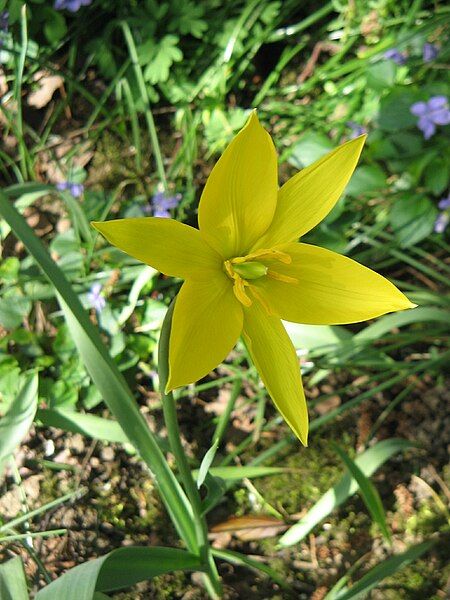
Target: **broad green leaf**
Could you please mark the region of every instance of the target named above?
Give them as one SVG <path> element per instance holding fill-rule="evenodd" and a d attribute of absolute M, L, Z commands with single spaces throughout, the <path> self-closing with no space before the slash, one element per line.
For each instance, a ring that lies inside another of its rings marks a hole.
<path fill-rule="evenodd" d="M 344 193 L 350 196 L 358 196 L 379 190 L 385 187 L 386 183 L 386 174 L 380 167 L 373 165 L 364 165 L 356 169 L 349 182 Z"/>
<path fill-rule="evenodd" d="M 36 600 L 53 600 L 60 598 L 66 600 L 92 600 L 95 592 L 106 592 L 131 586 L 141 581 L 150 579 L 158 575 L 178 570 L 201 570 L 201 564 L 199 558 L 185 551 L 173 548 L 157 547 L 125 547 L 114 550 L 103 557 L 88 561 L 71 569 L 56 580 L 39 591 L 36 596 Z"/>
<path fill-rule="evenodd" d="M 6 329 L 14 329 L 20 326 L 25 316 L 27 316 L 31 308 L 31 304 L 28 298 L 20 296 L 16 293 L 0 298 L 0 324 Z"/>
<path fill-rule="evenodd" d="M 366 597 L 370 590 L 376 586 L 387 577 L 395 575 L 401 569 L 418 558 L 430 549 L 433 545 L 435 541 L 428 541 L 412 546 L 405 552 L 392 557 L 378 564 L 367 573 L 349 589 L 343 588 L 335 594 L 332 589 L 323 600 L 354 600 L 358 598 Z"/>
<path fill-rule="evenodd" d="M 366 73 L 367 83 L 368 87 L 377 91 L 381 92 L 392 86 L 395 81 L 396 67 L 393 61 L 383 60 L 369 66 Z"/>
<path fill-rule="evenodd" d="M 390 94 L 381 100 L 378 121 L 380 128 L 389 131 L 397 131 L 414 126 L 417 122 L 417 117 L 411 114 L 410 107 L 417 99 L 416 94 L 406 91 L 402 88 L 398 88 L 393 90 Z"/>
<path fill-rule="evenodd" d="M 445 158 L 441 156 L 434 158 L 425 172 L 425 185 L 434 195 L 438 195 L 444 192 L 447 187 L 448 187 L 450 172 L 448 157 Z"/>
<path fill-rule="evenodd" d="M 36 374 L 30 374 L 27 377 L 18 395 L 11 405 L 8 411 L 0 420 L 0 476 L 1 476 L 5 459 L 14 452 L 28 432 L 33 422 L 37 407 L 38 378 Z"/>
<path fill-rule="evenodd" d="M 335 148 L 330 139 L 324 135 L 316 132 L 308 132 L 303 135 L 298 142 L 295 143 L 289 162 L 297 168 L 301 169 L 308 166 Z"/>
<path fill-rule="evenodd" d="M 17 556 L 0 565 L 0 596 L 1 600 L 28 600 L 29 596 L 27 590 L 27 584 L 21 558 Z"/>
<path fill-rule="evenodd" d="M 401 247 L 408 247 L 413 245 L 425 238 L 432 232 L 437 214 L 437 210 L 433 203 L 427 198 L 423 196 L 408 194 L 397 199 L 391 209 L 389 217 L 391 226 L 398 241 Z"/>
<path fill-rule="evenodd" d="M 58 299 L 75 344 L 91 377 L 128 438 L 142 458 L 154 474 L 159 486 L 159 490 L 176 528 L 190 550 L 197 551 L 197 543 L 191 509 L 187 498 L 164 457 L 155 438 L 142 415 L 124 378 L 105 347 L 98 331 L 93 325 L 73 290 L 62 272 L 51 258 L 42 243 L 4 194 L 0 192 L 0 213 L 33 257 L 56 290 Z"/>
<path fill-rule="evenodd" d="M 357 491 L 359 487 L 357 482 L 349 473 L 345 473 L 338 483 L 332 488 L 328 490 L 300 521 L 291 527 L 280 539 L 279 544 L 284 547 L 293 545 L 303 539 L 311 530 L 334 510 Z M 385 462 L 396 453 L 414 447 L 413 443 L 402 439 L 393 438 L 380 442 L 359 455 L 355 462 L 365 476 L 369 477 Z"/>
<path fill-rule="evenodd" d="M 333 444 L 333 446 L 346 466 L 352 476 L 359 486 L 359 490 L 365 504 L 370 513 L 372 518 L 378 525 L 386 540 L 391 541 L 391 535 L 386 522 L 386 517 L 383 505 L 378 491 L 368 477 L 362 471 L 356 463 L 337 444 Z"/>

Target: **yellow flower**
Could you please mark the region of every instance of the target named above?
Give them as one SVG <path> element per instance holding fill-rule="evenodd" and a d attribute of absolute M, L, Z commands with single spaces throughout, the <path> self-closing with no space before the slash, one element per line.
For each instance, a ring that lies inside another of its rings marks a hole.
<path fill-rule="evenodd" d="M 169 377 L 167 391 L 193 382 L 205 376 L 224 359 L 242 335 L 254 363 L 277 409 L 303 444 L 307 443 L 308 417 L 297 355 L 280 319 L 308 324 L 340 324 L 357 322 L 415 306 L 388 280 L 351 259 L 322 248 L 296 241 L 318 224 L 331 210 L 341 195 L 357 163 L 366 136 L 347 142 L 295 175 L 279 189 L 277 181 L 277 155 L 271 139 L 253 112 L 246 125 L 231 142 L 213 169 L 204 189 L 199 206 L 199 230 L 171 219 L 149 217 L 98 222 L 93 224 L 111 243 L 136 258 L 168 275 L 185 279 L 175 304 L 169 348 Z"/>

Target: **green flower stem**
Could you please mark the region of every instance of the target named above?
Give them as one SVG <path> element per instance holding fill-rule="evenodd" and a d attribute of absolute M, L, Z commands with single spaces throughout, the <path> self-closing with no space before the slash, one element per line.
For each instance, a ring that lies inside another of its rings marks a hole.
<path fill-rule="evenodd" d="M 192 522 L 193 515 L 189 500 L 169 466 L 122 375 L 106 349 L 97 330 L 91 322 L 78 297 L 60 269 L 55 263 L 42 243 L 7 197 L 0 190 L 0 214 L 25 246 L 54 287 L 56 294 L 72 336 L 87 369 L 97 387 L 128 438 L 153 474 L 158 484 L 158 488 L 165 505 L 178 532 L 191 552 L 198 554 L 198 548 L 196 532 Z M 20 190 L 15 187 L 15 193 L 19 196 Z"/>
<path fill-rule="evenodd" d="M 168 433 L 169 442 L 176 461 L 181 481 L 184 487 L 192 508 L 196 535 L 200 555 L 205 567 L 205 584 L 209 594 L 213 598 L 219 598 L 222 594 L 222 587 L 207 536 L 207 527 L 205 518 L 202 514 L 202 509 L 200 496 L 181 442 L 181 436 L 176 413 L 176 404 L 172 393 L 164 393 L 169 373 L 169 342 L 175 299 L 169 307 L 163 323 L 159 342 L 158 361 L 158 368 L 164 418 Z"/>

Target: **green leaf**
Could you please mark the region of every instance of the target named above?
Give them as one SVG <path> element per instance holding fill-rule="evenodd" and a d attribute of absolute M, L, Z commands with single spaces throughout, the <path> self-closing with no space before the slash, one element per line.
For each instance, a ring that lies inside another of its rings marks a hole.
<path fill-rule="evenodd" d="M 153 57 L 145 69 L 143 74 L 145 80 L 153 84 L 166 81 L 168 80 L 170 68 L 174 62 L 178 62 L 182 60 L 183 56 L 182 51 L 178 48 L 179 38 L 173 35 L 165 35 L 153 51 Z"/>
<path fill-rule="evenodd" d="M 198 557 L 185 551 L 173 548 L 157 547 L 125 547 L 114 550 L 102 557 L 86 562 L 71 569 L 56 580 L 39 591 L 36 596 L 36 600 L 53 600 L 57 598 L 64 598 L 64 600 L 92 600 L 96 591 L 105 592 L 131 586 L 141 581 L 150 579 L 158 575 L 178 570 L 201 570 L 201 564 Z"/>
<path fill-rule="evenodd" d="M 410 112 L 410 108 L 417 98 L 415 94 L 401 88 L 395 89 L 387 96 L 381 100 L 378 118 L 378 123 L 380 128 L 389 131 L 397 131 L 413 127 L 417 122 L 417 117 Z"/>
<path fill-rule="evenodd" d="M 226 493 L 228 488 L 226 483 L 222 479 L 218 477 L 214 477 L 209 473 L 207 473 L 205 479 L 204 484 L 207 490 L 207 494 L 205 498 L 203 498 L 201 505 L 201 511 L 202 515 L 207 514 L 220 500 Z"/>
<path fill-rule="evenodd" d="M 199 489 L 202 485 L 207 475 L 211 465 L 213 461 L 219 445 L 218 439 L 214 441 L 214 442 L 207 452 L 203 458 L 198 471 L 197 478 L 197 486 Z"/>
<path fill-rule="evenodd" d="M 8 295 L 0 299 L 0 324 L 6 329 L 13 329 L 20 326 L 24 318 L 29 312 L 31 308 L 31 304 L 28 299 L 15 293 L 12 295 Z"/>
<path fill-rule="evenodd" d="M 224 480 L 238 480 L 244 478 L 252 478 L 269 476 L 281 473 L 286 472 L 286 469 L 282 467 L 246 466 L 224 466 L 220 467 L 214 467 L 210 468 L 209 472 L 212 476 L 220 478 Z M 197 475 L 198 471 L 194 471 L 194 474 Z"/>
<path fill-rule="evenodd" d="M 446 310 L 424 306 L 420 306 L 412 310 L 399 312 L 386 315 L 380 318 L 356 334 L 353 338 L 354 342 L 369 342 L 373 340 L 378 340 L 386 334 L 390 332 L 394 329 L 400 328 L 413 323 L 439 323 L 448 324 L 450 320 L 449 312 Z"/>
<path fill-rule="evenodd" d="M 44 32 L 47 39 L 51 45 L 60 41 L 67 33 L 67 28 L 64 16 L 59 12 L 48 7 L 43 7 L 39 9 L 45 13 L 44 24 Z"/>
<path fill-rule="evenodd" d="M 21 558 L 18 556 L 11 559 L 0 566 L 0 596 L 1 600 L 28 600 L 29 596 L 27 590 L 27 584 Z"/>
<path fill-rule="evenodd" d="M 89 373 L 111 411 L 119 422 L 125 434 L 153 473 L 159 486 L 159 490 L 176 528 L 190 550 L 197 551 L 197 544 L 190 506 L 185 494 L 166 461 L 133 396 L 123 376 L 109 354 L 103 343 L 98 331 L 93 325 L 75 293 L 61 271 L 51 258 L 42 243 L 4 194 L 0 192 L 0 213 L 36 261 L 57 292 L 57 297 L 65 316 L 68 327 L 75 343 Z"/>
<path fill-rule="evenodd" d="M 117 320 L 118 324 L 122 326 L 130 317 L 133 313 L 136 307 L 141 292 L 144 287 L 157 273 L 157 271 L 151 267 L 146 265 L 141 269 L 130 290 L 127 304 L 123 306 Z M 163 304 L 164 311 L 165 313 L 166 308 Z"/>
<path fill-rule="evenodd" d="M 307 132 L 294 146 L 289 161 L 292 165 L 299 169 L 306 167 L 323 156 L 328 152 L 332 150 L 334 146 L 330 139 L 323 134 L 312 132 Z"/>
<path fill-rule="evenodd" d="M 386 540 L 391 541 L 391 535 L 387 525 L 385 511 L 379 493 L 371 481 L 362 471 L 359 467 L 337 444 L 333 444 L 334 448 L 359 486 L 359 490 L 365 504 L 372 518 L 378 525 Z"/>
<path fill-rule="evenodd" d="M 130 442 L 118 422 L 92 415 L 85 414 L 72 410 L 68 410 L 61 408 L 56 409 L 39 409 L 36 416 L 44 425 L 59 428 L 68 431 L 81 434 L 96 439 L 114 443 L 129 444 Z"/>
<path fill-rule="evenodd" d="M 290 589 L 285 579 L 273 568 L 261 561 L 253 559 L 250 557 L 241 553 L 230 550 L 212 548 L 212 552 L 214 556 L 235 565 L 243 567 L 247 567 L 264 573 L 284 589 Z"/>
<path fill-rule="evenodd" d="M 2 474 L 3 468 L 3 464 L 6 458 L 11 455 L 29 431 L 36 412 L 37 404 L 38 378 L 36 374 L 31 374 L 27 376 L 24 384 L 16 398 L 11 405 L 8 411 L 0 420 L 0 475 Z"/>
<path fill-rule="evenodd" d="M 366 193 L 380 190 L 386 186 L 386 173 L 378 166 L 361 166 L 356 169 L 346 188 L 345 194 L 351 196 L 359 196 Z"/>
<path fill-rule="evenodd" d="M 441 194 L 448 187 L 449 175 L 449 161 L 442 157 L 436 157 L 428 166 L 425 172 L 425 186 L 435 195 Z"/>
<path fill-rule="evenodd" d="M 20 268 L 20 260 L 16 257 L 9 257 L 3 259 L 0 265 L 0 281 L 8 283 L 16 283 Z"/>
<path fill-rule="evenodd" d="M 336 346 L 345 342 L 349 342 L 353 337 L 352 333 L 343 327 L 339 326 L 309 325 L 298 324 L 289 322 L 283 322 L 288 334 L 292 341 L 296 349 L 305 349 L 309 351 L 322 351 L 325 353 L 335 350 Z"/>
<path fill-rule="evenodd" d="M 345 473 L 341 479 L 334 487 L 329 489 L 299 522 L 286 531 L 280 539 L 279 544 L 283 547 L 291 546 L 303 539 L 312 529 L 359 489 L 358 483 L 349 473 Z M 357 457 L 355 462 L 365 476 L 369 477 L 385 462 L 396 453 L 414 447 L 412 443 L 406 440 L 394 438 L 380 442 Z"/>
<path fill-rule="evenodd" d="M 337 593 L 330 592 L 323 600 L 353 600 L 360 597 L 366 597 L 369 591 L 379 584 L 384 578 L 395 575 L 401 569 L 418 558 L 430 549 L 435 542 L 433 541 L 428 541 L 412 546 L 405 552 L 390 558 L 380 563 L 373 568 L 349 589 L 342 589 Z"/>
<path fill-rule="evenodd" d="M 417 243 L 428 236 L 433 230 L 437 214 L 437 210 L 433 203 L 426 197 L 417 195 L 407 195 L 397 199 L 391 209 L 389 217 L 390 223 L 396 238 L 401 247 L 408 247 Z"/>
<path fill-rule="evenodd" d="M 375 64 L 370 65 L 366 72 L 367 84 L 368 87 L 376 91 L 381 92 L 387 88 L 392 87 L 395 81 L 396 67 L 393 61 L 383 60 Z"/>

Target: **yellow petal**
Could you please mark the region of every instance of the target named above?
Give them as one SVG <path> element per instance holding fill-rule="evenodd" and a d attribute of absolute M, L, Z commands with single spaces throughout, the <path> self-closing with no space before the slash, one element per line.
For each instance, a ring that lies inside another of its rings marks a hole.
<path fill-rule="evenodd" d="M 253 361 L 276 407 L 288 425 L 303 444 L 307 446 L 308 426 L 308 413 L 301 380 L 300 364 L 291 341 L 279 318 L 268 315 L 257 301 L 249 308 L 244 310 L 244 326 L 243 337 Z"/>
<path fill-rule="evenodd" d="M 209 244 L 226 258 L 245 254 L 248 250 L 265 231 L 272 221 L 275 209 L 277 196 L 277 160 L 275 148 L 269 135 L 260 124 L 254 111 L 246 125 L 231 142 L 213 169 L 208 179 L 202 195 L 199 207 L 199 225 L 201 233 Z"/>
<path fill-rule="evenodd" d="M 285 183 L 278 192 L 277 206 L 273 220 L 265 235 L 258 241 L 253 249 L 260 248 L 269 248 L 275 245 L 295 241 L 314 227 L 326 217 L 342 194 L 357 164 L 366 136 L 364 135 L 341 145 L 308 167 L 300 171 Z"/>
<path fill-rule="evenodd" d="M 223 361 L 236 342 L 242 330 L 243 316 L 242 307 L 234 295 L 231 282 L 224 274 L 218 273 L 208 281 L 186 281 L 181 288 L 175 303 L 169 347 L 169 379 L 167 385 L 168 391 L 186 384 L 192 383 L 203 377 Z"/>
<path fill-rule="evenodd" d="M 279 263 L 271 267 L 282 276 L 287 276 L 296 279 L 297 283 L 288 283 L 275 279 L 263 278 L 252 282 L 272 313 L 288 321 L 310 324 L 342 324 L 362 321 L 395 311 L 411 308 L 415 306 L 406 296 L 384 277 L 351 259 L 328 250 L 307 244 L 289 243 L 278 248 L 292 257 L 292 263 L 288 265 Z"/>
<path fill-rule="evenodd" d="M 151 266 L 167 275 L 184 278 L 207 278 L 212 270 L 221 269 L 221 260 L 218 254 L 205 243 L 198 230 L 171 219 L 151 217 L 122 219 L 103 222 L 97 222 L 91 223 L 110 243 L 135 258 Z"/>

